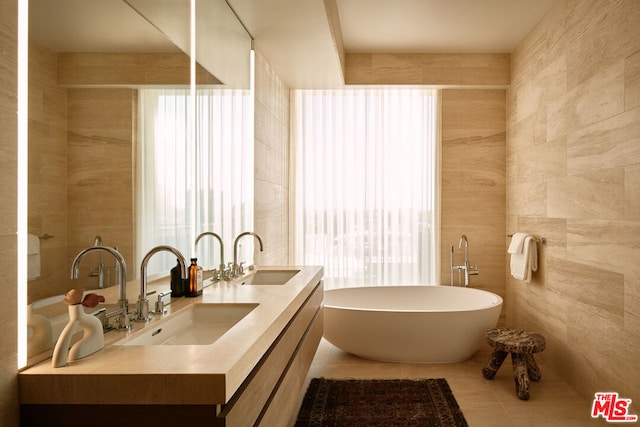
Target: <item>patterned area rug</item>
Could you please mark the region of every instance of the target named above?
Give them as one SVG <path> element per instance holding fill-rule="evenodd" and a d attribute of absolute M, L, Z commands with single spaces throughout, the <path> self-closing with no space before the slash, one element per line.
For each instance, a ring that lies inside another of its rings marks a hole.
<path fill-rule="evenodd" d="M 454 397 L 446 380 L 442 378 L 414 380 L 342 380 L 313 378 L 307 390 L 296 423 L 296 427 L 311 426 L 364 426 L 369 427 L 416 426 L 436 426 L 451 427 L 468 425 Z"/>

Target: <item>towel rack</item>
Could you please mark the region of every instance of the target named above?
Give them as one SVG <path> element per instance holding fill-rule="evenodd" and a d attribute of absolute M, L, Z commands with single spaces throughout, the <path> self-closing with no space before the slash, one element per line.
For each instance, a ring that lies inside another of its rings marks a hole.
<path fill-rule="evenodd" d="M 39 237 L 39 239 L 43 240 L 47 240 L 55 237 L 55 236 L 47 234 L 46 232 L 44 235 L 37 236 Z"/>
<path fill-rule="evenodd" d="M 542 244 L 546 244 L 547 242 L 547 241 L 546 237 L 539 237 L 541 238 L 534 237 L 534 240 L 538 243 Z M 513 237 L 514 233 L 506 235 L 509 237 Z"/>

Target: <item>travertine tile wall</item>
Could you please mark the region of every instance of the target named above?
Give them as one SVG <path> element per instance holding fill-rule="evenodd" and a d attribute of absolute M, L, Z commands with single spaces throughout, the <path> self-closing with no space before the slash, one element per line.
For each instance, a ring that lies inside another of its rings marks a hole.
<path fill-rule="evenodd" d="M 136 276 L 135 251 L 135 194 L 134 190 L 135 158 L 137 131 L 137 89 L 107 88 L 83 89 L 68 89 L 68 131 L 67 135 L 68 167 L 68 243 L 66 268 L 67 276 L 73 259 L 78 252 L 92 245 L 96 236 L 101 236 L 104 246 L 117 247 L 126 261 L 128 279 L 132 280 Z M 90 270 L 96 269 L 99 262 L 99 253 L 90 253 L 82 260 L 79 280 L 73 281 L 73 286 L 97 287 L 98 277 L 89 277 Z M 103 254 L 105 287 L 115 285 L 115 260 L 110 254 Z"/>
<path fill-rule="evenodd" d="M 40 240 L 41 267 L 39 278 L 29 281 L 28 301 L 32 302 L 42 298 L 65 293 L 69 283 L 69 266 L 67 250 L 67 90 L 57 84 L 57 53 L 35 44 L 30 44 L 29 49 L 29 169 L 28 232 L 39 236 L 50 235 L 54 238 Z"/>
<path fill-rule="evenodd" d="M 441 225 L 440 230 L 441 246 L 441 283 L 450 284 L 450 246 L 454 245 L 454 263 L 459 265 L 464 263 L 464 250 L 458 249 L 460 235 L 465 233 L 469 242 L 469 259 L 471 264 L 478 265 L 479 275 L 470 277 L 471 287 L 489 290 L 505 297 L 504 267 L 506 258 L 504 233 L 505 225 L 505 123 L 506 92 L 502 89 L 454 89 L 442 91 L 441 146 Z M 453 279 L 458 283 L 457 273 Z"/>
<path fill-rule="evenodd" d="M 548 238 L 548 244 L 540 248 L 540 268 L 530 285 L 507 278 L 507 324 L 538 330 L 546 336 L 547 348 L 540 356 L 580 392 L 589 397 L 596 391 L 616 391 L 635 402 L 640 401 L 640 295 L 640 138 L 640 2 L 633 0 L 559 0 L 557 4 L 523 41 L 512 55 L 512 83 L 507 96 L 507 230 L 528 232 Z"/>
<path fill-rule="evenodd" d="M 18 426 L 17 381 L 17 318 L 17 155 L 17 56 L 18 0 L 5 0 L 0 3 L 0 177 L 3 189 L 2 194 L 3 199 L 0 205 L 0 269 L 3 273 L 0 283 L 0 323 L 3 327 L 3 332 L 0 336 L 0 426 Z"/>
<path fill-rule="evenodd" d="M 80 279 L 72 282 L 69 277 L 71 261 L 79 251 L 92 245 L 96 235 L 100 235 L 107 246 L 117 246 L 125 258 L 130 280 L 135 276 L 134 253 L 135 236 L 134 223 L 134 139 L 136 135 L 137 91 L 132 89 L 103 88 L 89 89 L 64 87 L 59 84 L 60 55 L 36 44 L 30 44 L 29 113 L 29 232 L 38 235 L 48 234 L 55 237 L 41 241 L 41 273 L 39 278 L 29 282 L 29 302 L 50 296 L 64 294 L 71 286 L 93 288 L 98 286 L 98 278 L 89 276 L 89 270 L 97 268 L 99 253 L 88 254 L 82 261 Z M 113 257 L 104 253 L 105 285 L 113 285 L 115 281 Z M 92 68 L 91 82 L 103 81 L 111 69 L 101 70 L 97 67 Z"/>
<path fill-rule="evenodd" d="M 264 252 L 255 252 L 254 262 L 258 265 L 285 265 L 289 263 L 289 252 L 288 248 L 289 236 L 288 230 L 289 214 L 289 185 L 288 181 L 289 167 L 289 89 L 278 76 L 264 57 L 256 50 L 255 63 L 255 107 L 254 118 L 255 126 L 254 203 L 255 232 L 260 235 L 264 243 Z"/>
<path fill-rule="evenodd" d="M 510 55 L 501 53 L 391 53 L 347 52 L 345 56 L 345 84 L 406 84 L 431 85 L 505 86 L 509 84 L 509 65 Z"/>

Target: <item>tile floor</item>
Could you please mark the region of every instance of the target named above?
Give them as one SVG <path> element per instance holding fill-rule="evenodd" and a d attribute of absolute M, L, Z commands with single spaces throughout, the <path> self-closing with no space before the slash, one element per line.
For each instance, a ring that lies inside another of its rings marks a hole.
<path fill-rule="evenodd" d="M 580 395 L 556 375 L 541 362 L 539 364 L 543 378 L 538 382 L 530 382 L 530 400 L 522 401 L 517 398 L 513 381 L 511 364 L 509 356 L 494 379 L 488 381 L 482 376 L 481 371 L 489 357 L 490 347 L 483 348 L 469 360 L 454 364 L 406 364 L 377 362 L 360 358 L 344 352 L 323 339 L 314 358 L 307 379 L 307 383 L 312 377 L 342 378 L 446 378 L 470 427 L 532 427 L 608 425 L 603 419 L 591 419 L 590 414 L 592 402 Z"/>

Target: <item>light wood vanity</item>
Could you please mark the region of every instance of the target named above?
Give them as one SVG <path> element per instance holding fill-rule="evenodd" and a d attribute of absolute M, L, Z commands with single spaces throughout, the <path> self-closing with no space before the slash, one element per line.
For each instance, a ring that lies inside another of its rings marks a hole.
<path fill-rule="evenodd" d="M 259 304 L 212 345 L 160 345 L 126 346 L 113 344 L 139 332 L 145 324 L 135 323 L 132 332 L 111 331 L 105 334 L 105 348 L 95 354 L 61 368 L 53 368 L 50 358 L 19 373 L 21 415 L 22 425 L 109 426 L 143 425 L 286 426 L 293 421 L 306 375 L 323 332 L 322 306 L 323 300 L 322 267 L 294 267 L 301 271 L 284 285 L 242 285 L 242 280 L 217 283 L 206 287 L 201 297 L 174 299 L 164 315 L 156 315 L 144 328 L 151 328 L 162 319 L 194 303 L 242 303 Z M 163 278 L 149 283 L 149 290 L 168 289 L 168 278 Z M 130 303 L 137 298 L 137 282 L 129 282 L 127 290 Z M 117 289 L 109 288 L 104 293 L 108 301 L 116 297 Z"/>

